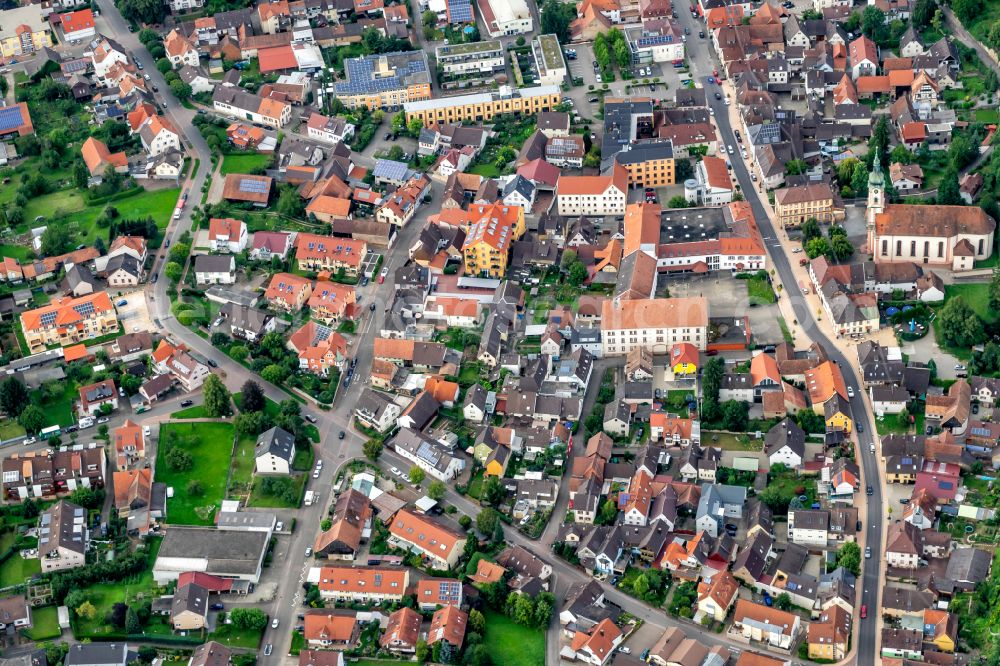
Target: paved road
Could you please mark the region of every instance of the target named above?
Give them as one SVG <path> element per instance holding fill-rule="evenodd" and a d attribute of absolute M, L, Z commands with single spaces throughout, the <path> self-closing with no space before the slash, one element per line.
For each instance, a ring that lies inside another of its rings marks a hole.
<path fill-rule="evenodd" d="M 944 14 L 946 24 L 950 30 L 952 30 L 962 43 L 973 48 L 977 53 L 984 64 L 992 69 L 998 74 L 1000 74 L 1000 65 L 994 55 L 964 27 L 964 26 L 949 7 L 942 5 L 941 8 Z"/>
<path fill-rule="evenodd" d="M 861 391 L 856 391 L 856 397 L 849 402 L 856 422 L 864 425 L 865 433 L 860 436 L 864 445 L 856 447 L 865 482 L 873 486 L 873 494 L 868 500 L 869 516 L 864 529 L 863 543 L 871 547 L 877 559 L 865 560 L 861 584 L 861 602 L 874 611 L 867 621 L 860 621 L 860 638 L 857 642 L 857 663 L 861 666 L 872 666 L 877 650 L 876 623 L 874 619 L 880 588 L 880 567 L 883 531 L 883 493 L 875 457 L 869 453 L 867 445 L 875 435 L 874 424 Z M 695 38 L 688 39 L 687 45 L 693 78 L 707 86 L 709 103 L 715 112 L 715 119 L 721 136 L 720 147 L 725 144 L 737 145 L 730 123 L 728 109 L 723 100 L 714 99 L 715 87 L 705 83 L 707 77 L 717 65 L 708 39 Z M 808 337 L 823 346 L 831 359 L 838 363 L 848 384 L 857 388 L 861 386 L 853 364 L 817 325 L 811 309 L 798 289 L 783 290 L 784 297 L 790 298 L 798 322 Z M 768 247 L 773 247 L 778 237 L 744 161 L 734 154 L 733 169 L 744 195 L 752 208 Z M 783 252 L 773 252 L 771 258 L 781 283 L 787 285 L 796 284 L 788 256 Z M 703 27 L 682 7 L 678 14 L 680 25 L 690 27 L 694 35 Z"/>

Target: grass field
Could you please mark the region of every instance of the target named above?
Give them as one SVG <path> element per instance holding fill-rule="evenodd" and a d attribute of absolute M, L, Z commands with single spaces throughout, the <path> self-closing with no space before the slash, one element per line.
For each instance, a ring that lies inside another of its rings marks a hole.
<path fill-rule="evenodd" d="M 19 553 L 15 553 L 0 566 L 0 588 L 15 585 L 23 584 L 27 578 L 41 572 L 40 563 L 38 559 L 24 560 Z"/>
<path fill-rule="evenodd" d="M 193 406 L 173 412 L 170 416 L 171 419 L 187 419 L 206 418 L 207 416 L 203 405 L 193 405 Z"/>
<path fill-rule="evenodd" d="M 527 628 L 516 624 L 505 615 L 491 611 L 485 611 L 487 626 L 484 641 L 494 662 L 506 666 L 535 666 L 545 663 L 545 634 L 541 631 Z"/>
<path fill-rule="evenodd" d="M 62 632 L 58 623 L 58 610 L 56 606 L 47 606 L 39 608 L 33 608 L 31 612 L 32 627 L 23 632 L 29 639 L 37 641 L 54 639 L 59 637 Z"/>
<path fill-rule="evenodd" d="M 224 155 L 221 168 L 222 176 L 232 173 L 249 173 L 255 170 L 263 169 L 269 166 L 272 160 L 272 155 L 257 153 L 249 153 L 245 154 L 232 154 Z"/>
<path fill-rule="evenodd" d="M 106 205 L 112 205 L 118 210 L 121 217 L 129 219 L 142 219 L 150 215 L 161 229 L 166 227 L 179 195 L 179 187 L 147 192 L 140 192 L 133 196 L 106 204 L 88 205 L 80 191 L 74 189 L 55 192 L 31 199 L 25 207 L 24 214 L 25 220 L 34 220 L 36 216 L 41 215 L 48 219 L 57 216 L 62 216 L 66 223 L 78 233 L 75 242 L 90 244 L 100 235 L 106 238 L 106 231 L 97 228 L 96 221 Z"/>
<path fill-rule="evenodd" d="M 762 440 L 755 440 L 751 438 L 745 441 L 731 433 L 708 431 L 703 431 L 702 436 L 702 442 L 706 445 L 732 451 L 761 451 L 763 446 Z"/>
<path fill-rule="evenodd" d="M 976 283 L 974 284 L 954 284 L 945 286 L 945 301 L 960 295 L 966 304 L 987 324 L 991 324 L 1000 320 L 1000 313 L 990 310 L 988 293 L 989 283 Z M 943 343 L 937 318 L 933 324 L 936 340 L 941 347 L 961 360 L 966 361 L 971 357 L 971 349 L 950 347 Z"/>
<path fill-rule="evenodd" d="M 168 499 L 168 519 L 171 524 L 210 525 L 214 513 L 224 496 L 235 429 L 228 423 L 166 423 L 161 425 L 160 442 L 157 459 L 157 479 L 174 488 L 174 496 Z M 194 463 L 191 469 L 182 471 L 173 470 L 166 463 L 166 452 L 173 446 L 178 446 L 190 453 Z M 203 487 L 203 495 L 196 497 L 190 496 L 187 491 L 188 483 L 197 479 Z"/>
<path fill-rule="evenodd" d="M 254 482 L 248 503 L 248 506 L 260 508 L 297 508 L 300 506 L 307 474 L 298 474 L 290 477 L 294 484 L 295 490 L 295 497 L 294 501 L 289 501 L 283 498 L 271 495 L 266 495 L 260 492 L 260 481 L 262 477 L 257 477 Z"/>
<path fill-rule="evenodd" d="M 158 588 L 153 578 L 151 565 L 154 561 L 162 540 L 155 538 L 148 542 L 151 549 L 148 560 L 150 568 L 142 573 L 121 581 L 97 584 L 84 589 L 88 600 L 96 607 L 97 612 L 93 621 L 79 616 L 73 629 L 78 635 L 97 636 L 110 633 L 117 630 L 106 623 L 106 617 L 115 603 L 133 603 L 138 599 L 148 599 L 155 598 Z"/>
<path fill-rule="evenodd" d="M 746 280 L 749 299 L 749 303 L 759 305 L 775 303 L 776 299 L 773 289 L 766 278 L 753 277 Z"/>
<path fill-rule="evenodd" d="M 232 471 L 228 491 L 230 495 L 243 496 L 249 488 L 252 480 L 255 464 L 254 453 L 256 438 L 244 435 L 239 438 L 231 467 Z"/>
<path fill-rule="evenodd" d="M 17 245 L 0 245 L 0 257 L 8 257 L 16 259 L 22 263 L 34 257 L 34 253 L 30 248 Z"/>
<path fill-rule="evenodd" d="M 25 429 L 13 419 L 5 419 L 0 424 L 0 440 L 6 440 L 18 437 L 25 436 Z"/>
<path fill-rule="evenodd" d="M 49 425 L 69 426 L 76 422 L 73 412 L 73 404 L 79 397 L 77 386 L 74 382 L 65 382 L 62 394 L 54 398 L 46 399 L 41 388 L 30 393 L 33 404 L 41 408 L 46 415 Z"/>
<path fill-rule="evenodd" d="M 223 625 L 207 637 L 210 640 L 214 640 L 224 645 L 251 649 L 255 649 L 259 646 L 263 632 L 261 631 L 247 631 L 238 629 L 231 625 Z"/>

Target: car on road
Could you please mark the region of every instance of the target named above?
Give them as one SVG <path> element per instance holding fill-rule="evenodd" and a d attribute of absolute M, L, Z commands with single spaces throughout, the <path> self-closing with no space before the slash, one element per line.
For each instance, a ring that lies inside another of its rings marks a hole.
<path fill-rule="evenodd" d="M 859 433 L 864 433 L 864 428 L 863 424 L 859 421 L 858 423 L 857 421 L 857 429 Z"/>
<path fill-rule="evenodd" d="M 705 32 L 703 31 L 699 31 L 699 38 L 705 39 Z"/>
<path fill-rule="evenodd" d="M 218 367 L 218 363 L 213 359 L 208 357 L 207 361 L 208 365 L 213 368 L 217 368 Z"/>
<path fill-rule="evenodd" d="M 374 302 L 372 303 L 371 303 L 369 307 L 370 311 L 374 312 L 376 308 L 376 304 Z"/>
<path fill-rule="evenodd" d="M 865 550 L 865 558 L 867 559 L 871 559 L 872 553 L 871 547 L 867 546 Z"/>
<path fill-rule="evenodd" d="M 316 417 L 311 414 L 304 414 L 303 417 L 308 421 L 313 424 L 317 424 L 317 420 Z"/>
<path fill-rule="evenodd" d="M 311 556 L 313 551 L 312 548 L 313 547 L 307 547 L 305 551 L 305 555 L 306 557 L 310 557 Z"/>
<path fill-rule="evenodd" d="M 273 629 L 277 629 L 279 625 L 280 621 L 278 617 L 274 617 L 271 623 L 271 628 Z"/>
<path fill-rule="evenodd" d="M 629 646 L 624 646 L 620 648 L 621 653 L 626 654 L 626 655 L 631 654 L 631 650 Z"/>
<path fill-rule="evenodd" d="M 721 93 L 717 91 L 715 94 L 715 99 L 717 100 L 721 100 L 722 98 L 722 97 Z"/>
<path fill-rule="evenodd" d="M 143 427 L 143 431 L 144 437 L 150 437 L 151 433 L 151 429 L 149 425 L 144 425 Z"/>
<path fill-rule="evenodd" d="M 224 609 L 224 604 L 220 603 L 214 603 L 210 605 L 210 610 L 217 611 L 225 610 Z"/>
<path fill-rule="evenodd" d="M 966 370 L 966 366 L 962 364 L 957 364 L 954 366 L 954 370 L 958 371 L 965 370 Z"/>
<path fill-rule="evenodd" d="M 266 656 L 270 656 L 273 652 L 273 648 L 272 644 L 269 643 L 265 645 L 264 651 L 264 655 Z"/>
<path fill-rule="evenodd" d="M 151 78 L 148 73 L 143 75 L 144 80 L 149 81 L 151 80 Z"/>
<path fill-rule="evenodd" d="M 862 619 L 866 619 L 867 615 L 867 605 L 863 604 L 861 607 L 860 614 L 860 618 Z"/>
<path fill-rule="evenodd" d="M 727 148 L 727 152 L 731 155 L 735 153 L 734 147 L 732 145 L 728 145 Z"/>
<path fill-rule="evenodd" d="M 111 420 L 108 417 L 104 416 L 105 417 L 100 417 L 97 419 L 97 423 L 100 424 L 107 423 Z"/>
<path fill-rule="evenodd" d="M 715 82 L 715 80 L 713 76 L 708 76 L 706 79 L 707 83 L 710 84 L 714 84 Z"/>
<path fill-rule="evenodd" d="M 338 439 L 342 440 L 344 439 L 346 435 L 345 431 L 341 430 L 338 435 Z"/>
<path fill-rule="evenodd" d="M 128 305 L 128 303 L 127 299 L 121 299 L 115 304 L 119 307 L 123 306 Z"/>
<path fill-rule="evenodd" d="M 599 101 L 600 100 L 596 97 L 592 97 L 588 99 L 589 104 L 590 103 L 598 103 Z"/>
<path fill-rule="evenodd" d="M 139 71 L 143 70 L 143 65 L 141 61 L 137 60 L 135 62 L 137 69 L 141 70 Z"/>
<path fill-rule="evenodd" d="M 23 441 L 23 445 L 28 445 L 33 444 L 37 442 L 37 438 L 33 436 L 32 436 L 25 438 Z"/>
<path fill-rule="evenodd" d="M 397 475 L 397 477 L 400 473 L 400 471 L 398 468 L 394 467 L 390 467 L 390 471 L 393 475 Z"/>
<path fill-rule="evenodd" d="M 800 247 L 795 247 L 792 252 L 795 253 L 800 253 L 802 252 L 802 248 Z"/>
<path fill-rule="evenodd" d="M 158 278 L 158 273 L 154 273 L 152 276 L 151 282 L 155 284 L 157 282 Z"/>
<path fill-rule="evenodd" d="M 849 398 L 854 398 L 855 394 L 853 386 L 847 386 L 847 391 Z"/>
<path fill-rule="evenodd" d="M 317 468 L 316 470 L 315 468 L 312 477 L 314 479 L 319 479 L 319 478 L 321 474 L 321 470 Z"/>
<path fill-rule="evenodd" d="M 188 399 L 181 401 L 180 406 L 183 408 L 189 407 L 189 406 L 193 405 L 193 400 L 189 399 Z"/>
<path fill-rule="evenodd" d="M 873 495 L 873 487 L 869 484 L 866 488 L 866 493 L 869 497 Z"/>
<path fill-rule="evenodd" d="M 597 83 L 601 83 L 603 82 L 602 78 L 600 74 L 596 74 L 595 77 L 595 79 Z"/>
<path fill-rule="evenodd" d="M 384 267 L 380 273 L 379 275 L 378 282 L 380 284 L 384 283 L 386 276 L 387 278 L 388 272 L 388 267 Z"/>

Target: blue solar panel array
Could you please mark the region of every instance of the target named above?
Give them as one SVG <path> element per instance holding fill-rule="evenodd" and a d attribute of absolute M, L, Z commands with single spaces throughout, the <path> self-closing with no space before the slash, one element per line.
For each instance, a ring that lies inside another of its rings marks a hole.
<path fill-rule="evenodd" d="M 374 94 L 408 87 L 406 78 L 421 72 L 427 72 L 426 60 L 422 52 L 407 52 L 350 58 L 345 61 L 345 71 L 348 81 L 336 84 L 336 94 L 343 95 Z M 388 58 L 389 66 L 394 70 L 392 75 L 375 78 L 375 63 L 382 57 Z"/>
<path fill-rule="evenodd" d="M 439 600 L 445 602 L 452 602 L 456 604 L 460 602 L 461 598 L 461 592 L 462 588 L 461 583 L 454 581 L 447 582 L 439 582 Z"/>
<path fill-rule="evenodd" d="M 263 180 L 245 178 L 240 180 L 239 185 L 239 191 L 247 193 L 263 193 L 267 192 L 269 183 Z"/>
<path fill-rule="evenodd" d="M 448 21 L 453 24 L 458 23 L 471 23 L 473 19 L 472 9 L 470 0 L 448 0 L 447 5 Z"/>
<path fill-rule="evenodd" d="M 26 123 L 22 115 L 21 108 L 17 106 L 0 107 L 0 133 L 6 133 L 17 129 Z"/>
<path fill-rule="evenodd" d="M 405 163 L 392 160 L 388 160 L 378 159 L 372 172 L 375 179 L 381 178 L 389 180 L 401 181 L 405 179 L 408 171 L 408 167 Z"/>
<path fill-rule="evenodd" d="M 673 34 L 668 34 L 666 35 L 660 35 L 641 37 L 637 40 L 637 46 L 641 48 L 674 43 Z"/>

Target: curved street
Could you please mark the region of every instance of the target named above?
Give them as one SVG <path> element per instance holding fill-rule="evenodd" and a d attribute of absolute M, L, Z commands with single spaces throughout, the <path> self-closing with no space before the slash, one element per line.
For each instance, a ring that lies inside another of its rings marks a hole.
<path fill-rule="evenodd" d="M 320 480 L 310 485 L 321 495 L 315 503 L 296 512 L 299 526 L 294 533 L 280 538 L 269 578 L 277 581 L 278 597 L 260 606 L 279 620 L 279 629 L 267 629 L 263 641 L 274 645 L 272 657 L 258 656 L 261 664 L 289 663 L 290 629 L 296 622 L 305 570 L 304 548 L 311 546 L 320 520 L 332 500 L 332 483 L 337 469 L 350 458 L 361 457 L 365 438 L 351 428 L 351 409 L 364 385 L 361 380 L 340 391 L 331 411 L 309 410 L 317 419 L 321 437 L 316 455 L 327 462 Z M 191 122 L 196 111 L 182 107 L 173 96 L 151 57 L 110 0 L 96 0 L 102 14 L 97 21 L 100 31 L 112 35 L 139 58 L 160 92 L 156 95 L 165 113 L 182 132 L 191 161 L 200 160 L 198 172 L 182 186 L 191 196 L 179 220 L 171 220 L 164 237 L 172 242 L 193 226 L 191 211 L 201 197 L 202 185 L 212 176 L 211 151 Z M 170 313 L 166 278 L 145 291 L 150 311 L 159 330 L 198 353 L 216 361 L 229 389 L 235 391 L 250 378 L 262 385 L 267 396 L 279 402 L 288 397 L 285 392 L 229 358 L 217 353 L 209 342 L 178 322 Z M 772 261 L 782 284 L 796 285 L 794 273 L 743 160 L 733 160 L 734 173 L 756 217 L 769 249 Z M 884 523 L 883 495 L 875 458 L 862 446 L 857 446 L 865 482 L 873 486 L 862 544 L 881 554 Z M 860 386 L 853 364 L 819 327 L 808 304 L 797 289 L 784 289 L 781 298 L 789 298 L 799 324 L 809 338 L 825 347 L 831 359 L 839 364 L 849 385 Z M 560 520 L 554 515 L 539 545 L 512 529 L 505 530 L 508 541 L 540 551 L 553 565 L 557 598 L 561 598 L 572 584 L 588 580 L 589 576 L 552 555 L 548 550 Z M 608 599 L 645 622 L 658 626 L 679 626 L 686 630 L 697 629 L 635 599 L 605 583 L 601 583 Z M 854 648 L 860 666 L 873 665 L 877 649 L 876 623 L 859 621 Z M 363 288 L 364 298 L 379 305 L 360 326 L 358 341 L 370 340 L 373 315 L 379 317 L 392 292 L 391 281 Z M 707 40 L 689 40 L 687 46 L 694 78 L 702 82 L 712 71 L 714 56 Z M 860 602 L 877 609 L 881 557 L 864 561 Z M 432 199 L 401 232 L 395 248 L 409 248 L 427 217 L 440 206 L 440 184 L 436 184 Z M 726 104 L 709 94 L 707 99 L 714 110 L 722 144 L 735 143 Z M 875 436 L 874 422 L 860 390 L 850 402 L 856 422 L 864 423 L 868 440 Z M 368 374 L 372 359 L 371 345 L 361 343 L 356 350 L 359 378 Z M 557 665 L 560 629 L 556 620 L 549 631 L 547 662 Z M 446 499 L 464 513 L 475 516 L 479 505 L 449 490 Z M 747 646 L 729 641 L 724 636 L 699 632 L 700 640 L 709 646 L 722 645 L 741 650 Z M 407 260 L 405 250 L 385 255 L 390 274 Z M 697 31 L 701 28 L 687 12 L 679 12 L 679 22 Z M 166 255 L 166 242 L 159 250 L 152 271 L 160 272 Z M 403 465 L 394 454 L 388 452 L 382 457 L 385 464 Z M 347 432 L 344 440 L 336 438 L 340 430 Z M 593 373 L 599 383 L 602 373 Z"/>

